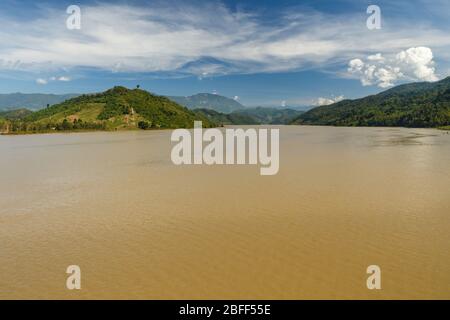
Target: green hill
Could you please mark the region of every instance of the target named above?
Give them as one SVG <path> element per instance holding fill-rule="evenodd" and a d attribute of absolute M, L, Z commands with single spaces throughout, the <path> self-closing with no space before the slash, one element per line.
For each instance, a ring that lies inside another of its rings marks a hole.
<path fill-rule="evenodd" d="M 201 93 L 195 95 L 186 97 L 172 96 L 168 98 L 190 109 L 211 109 L 218 112 L 228 114 L 234 111 L 243 109 L 245 107 L 243 105 L 233 99 L 232 99 L 215 94 Z"/>
<path fill-rule="evenodd" d="M 331 105 L 318 107 L 311 110 L 301 115 L 293 120 L 291 124 L 322 125 L 347 126 L 391 126 L 414 127 L 442 127 L 450 125 L 450 76 L 446 79 L 432 83 L 427 82 L 406 84 L 388 90 L 378 94 L 355 100 L 345 100 Z"/>
<path fill-rule="evenodd" d="M 177 104 L 165 97 L 157 96 L 143 90 L 137 89 L 130 90 L 124 87 L 115 87 L 105 92 L 79 96 L 30 114 L 19 120 L 12 121 L 11 132 L 40 132 L 72 130 L 109 130 L 167 128 L 192 128 L 195 120 L 202 120 L 204 127 L 214 127 L 216 123 Z"/>

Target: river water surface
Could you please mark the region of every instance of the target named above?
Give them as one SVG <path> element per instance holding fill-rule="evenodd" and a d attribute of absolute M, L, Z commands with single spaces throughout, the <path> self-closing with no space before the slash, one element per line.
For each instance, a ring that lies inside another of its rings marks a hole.
<path fill-rule="evenodd" d="M 235 299 L 374 298 L 450 298 L 450 135 L 438 130 L 389 128 L 345 128 L 289 126 L 280 128 L 280 172 L 274 176 L 260 176 L 258 166 L 176 166 L 171 163 L 170 131 L 0 136 L 0 299 L 45 298 L 68 299 L 74 298 L 199 299 Z M 82 275 L 82 290 L 66 290 L 66 267 L 79 264 Z M 382 290 L 368 291 L 366 268 L 374 263 L 382 269 Z"/>

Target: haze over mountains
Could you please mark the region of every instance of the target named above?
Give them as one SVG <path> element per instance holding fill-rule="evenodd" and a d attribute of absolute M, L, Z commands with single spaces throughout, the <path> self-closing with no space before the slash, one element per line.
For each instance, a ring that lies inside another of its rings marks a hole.
<path fill-rule="evenodd" d="M 26 108 L 32 110 L 38 110 L 44 108 L 49 104 L 50 105 L 60 103 L 66 100 L 80 95 L 78 94 L 65 94 L 61 95 L 51 94 L 43 94 L 37 93 L 33 94 L 15 93 L 9 94 L 0 94 L 0 110 L 14 109 L 19 108 Z"/>
<path fill-rule="evenodd" d="M 195 109 L 194 111 L 203 115 L 210 119 L 212 121 L 225 125 L 258 125 L 262 124 L 277 125 L 289 124 L 295 117 L 300 115 L 305 111 L 301 111 L 290 109 L 262 107 L 248 107 L 246 108 L 234 111 L 228 114 L 221 113 L 211 109 Z"/>
<path fill-rule="evenodd" d="M 222 113 L 228 114 L 234 111 L 244 109 L 245 107 L 237 101 L 226 97 L 215 94 L 203 93 L 185 97 L 177 96 L 169 96 L 168 98 L 176 102 L 181 105 L 186 107 L 190 109 L 210 109 Z"/>

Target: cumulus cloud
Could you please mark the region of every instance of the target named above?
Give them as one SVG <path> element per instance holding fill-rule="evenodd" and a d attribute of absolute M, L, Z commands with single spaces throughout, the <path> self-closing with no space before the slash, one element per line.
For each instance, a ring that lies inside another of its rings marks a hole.
<path fill-rule="evenodd" d="M 395 54 L 385 57 L 380 53 L 368 56 L 366 61 L 359 59 L 352 59 L 348 65 L 348 73 L 359 77 L 363 86 L 376 85 L 382 88 L 387 88 L 392 86 L 399 81 L 406 80 L 431 81 L 436 81 L 439 79 L 435 72 L 435 63 L 433 60 L 433 54 L 431 49 L 427 47 L 413 47 Z"/>
<path fill-rule="evenodd" d="M 439 79 L 435 74 L 435 70 L 433 58 L 433 54 L 431 49 L 426 47 L 417 47 L 415 48 L 411 48 L 405 51 L 403 51 L 397 54 L 396 59 L 399 63 L 403 69 L 409 69 L 408 71 L 412 72 L 417 79 L 428 81 L 436 81 Z"/>
<path fill-rule="evenodd" d="M 342 95 L 339 96 L 330 98 L 319 97 L 313 104 L 317 106 L 330 105 L 337 102 L 344 100 L 344 96 Z"/>

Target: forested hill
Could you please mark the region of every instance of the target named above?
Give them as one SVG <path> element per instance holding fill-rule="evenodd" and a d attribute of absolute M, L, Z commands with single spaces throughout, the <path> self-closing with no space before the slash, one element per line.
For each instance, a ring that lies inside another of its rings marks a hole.
<path fill-rule="evenodd" d="M 330 105 L 317 107 L 299 116 L 292 121 L 292 124 L 323 125 L 348 126 L 392 126 L 415 127 L 442 127 L 450 125 L 450 76 L 445 79 L 434 83 L 426 82 L 406 84 L 398 86 L 378 94 L 355 100 L 346 100 Z"/>
<path fill-rule="evenodd" d="M 160 128 L 192 128 L 195 120 L 202 120 L 204 128 L 216 126 L 212 121 L 181 106 L 165 97 L 154 95 L 146 91 L 138 89 L 128 89 L 124 87 L 115 87 L 102 93 L 79 96 L 30 114 L 23 118 L 16 120 L 10 120 L 10 125 L 5 129 L 5 120 L 3 120 L 3 132 L 9 133 L 20 132 L 42 132 L 68 130 L 114 130 L 139 128 L 143 129 Z"/>

